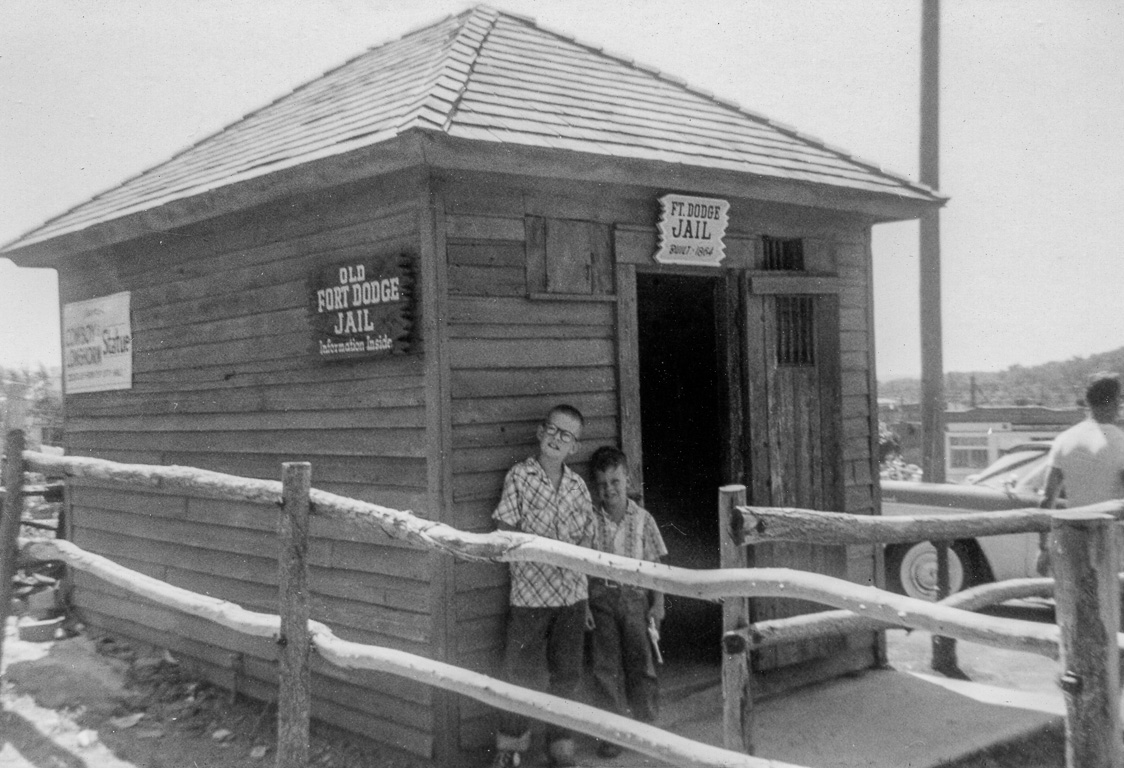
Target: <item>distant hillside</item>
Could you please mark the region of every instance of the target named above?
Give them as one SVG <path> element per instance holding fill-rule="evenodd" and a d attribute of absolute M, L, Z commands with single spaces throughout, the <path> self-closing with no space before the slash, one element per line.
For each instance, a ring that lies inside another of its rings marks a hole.
<path fill-rule="evenodd" d="M 968 406 L 972 401 L 972 377 L 975 377 L 975 405 L 1038 405 L 1057 408 L 1069 408 L 1081 404 L 1087 380 L 1091 374 L 1105 370 L 1118 372 L 1124 375 L 1124 347 L 1084 358 L 1076 357 L 1065 361 L 1051 362 L 1031 367 L 1016 365 L 1000 372 L 948 372 L 945 376 L 945 400 L 951 406 Z M 920 380 L 904 378 L 878 382 L 879 397 L 897 399 L 907 403 L 915 403 L 920 401 Z"/>

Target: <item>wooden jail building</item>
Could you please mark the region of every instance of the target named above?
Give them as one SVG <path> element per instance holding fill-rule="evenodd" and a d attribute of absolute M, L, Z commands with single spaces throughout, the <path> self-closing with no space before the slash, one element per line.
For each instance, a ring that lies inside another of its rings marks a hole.
<path fill-rule="evenodd" d="M 872 316 L 871 229 L 875 223 L 913 219 L 945 201 L 934 191 L 674 78 L 504 12 L 479 6 L 369 50 L 158 165 L 56 217 L 2 250 L 17 265 L 58 270 L 66 388 L 66 452 L 130 463 L 183 465 L 276 480 L 283 461 L 311 461 L 314 487 L 400 509 L 471 531 L 488 531 L 506 469 L 534 451 L 536 426 L 554 403 L 572 403 L 588 418 L 577 470 L 599 445 L 617 444 L 629 454 L 646 504 L 661 526 L 675 566 L 718 567 L 717 488 L 744 482 L 752 502 L 877 515 L 877 417 Z M 454 561 L 372 534 L 363 540 L 321 523 L 311 544 L 312 615 L 346 639 L 396 648 L 480 671 L 496 673 L 507 602 L 506 566 Z M 200 497 L 74 481 L 67 490 L 71 536 L 78 545 L 156 578 L 261 611 L 276 613 L 276 519 L 261 508 Z M 473 701 L 385 675 L 344 673 L 319 664 L 314 677 L 314 717 L 447 765 L 490 742 L 495 712 Z M 89 625 L 171 649 L 215 681 L 262 699 L 275 695 L 275 648 L 126 594 L 91 577 L 74 574 L 73 603 Z M 765 651 L 753 660 L 759 691 L 871 667 L 880 657 L 877 633 Z M 879 555 L 872 548 L 775 545 L 752 551 L 753 564 L 792 566 L 873 584 Z M 692 656 L 719 662 L 718 608 L 674 598 L 665 631 L 669 663 Z M 814 609 L 791 601 L 759 600 L 752 605 L 757 619 Z"/>

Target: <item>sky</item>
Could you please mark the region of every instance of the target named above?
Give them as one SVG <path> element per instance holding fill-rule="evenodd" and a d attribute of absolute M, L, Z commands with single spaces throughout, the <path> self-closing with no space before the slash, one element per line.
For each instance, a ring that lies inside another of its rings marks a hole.
<path fill-rule="evenodd" d="M 949 371 L 989 371 L 1095 354 L 1124 346 L 1124 174 L 1124 6 L 1118 0 L 944 0 L 941 7 L 941 191 L 951 199 L 940 215 L 944 368 Z M 0 6 L 0 243 L 5 243 L 178 152 L 367 49 L 466 8 L 470 3 L 436 0 L 4 0 Z M 654 67 L 912 178 L 917 177 L 921 0 L 497 0 L 489 4 Z M 917 224 L 910 222 L 875 226 L 873 239 L 877 371 L 880 381 L 920 374 Z M 52 270 L 20 269 L 0 258 L 0 367 L 59 364 L 57 280 Z"/>

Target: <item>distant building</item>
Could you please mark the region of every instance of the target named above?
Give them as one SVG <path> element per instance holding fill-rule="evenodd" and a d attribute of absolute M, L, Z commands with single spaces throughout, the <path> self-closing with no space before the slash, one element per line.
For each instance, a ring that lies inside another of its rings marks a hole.
<path fill-rule="evenodd" d="M 987 406 L 960 410 L 947 410 L 944 415 L 945 433 L 946 479 L 951 482 L 959 482 L 985 468 L 1006 452 L 1021 443 L 1052 440 L 1056 435 L 1084 418 L 1084 408 L 1056 409 L 1037 406 Z M 880 419 L 897 436 L 902 456 L 908 462 L 918 463 L 920 459 L 920 407 L 916 404 L 904 404 L 879 400 Z"/>
<path fill-rule="evenodd" d="M 961 411 L 945 411 L 946 477 L 949 481 L 958 482 L 988 466 L 1002 454 L 1021 443 L 1052 440 L 1057 434 L 1083 419 L 1085 415 L 1084 408 L 1056 409 L 1037 406 L 1005 406 L 1001 407 L 979 407 Z"/>

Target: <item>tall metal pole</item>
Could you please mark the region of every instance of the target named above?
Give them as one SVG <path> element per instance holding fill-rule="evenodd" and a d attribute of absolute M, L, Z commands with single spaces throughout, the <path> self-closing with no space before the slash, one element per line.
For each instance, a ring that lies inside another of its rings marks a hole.
<path fill-rule="evenodd" d="M 945 481 L 944 406 L 939 211 L 935 208 L 923 212 L 920 223 L 920 292 L 922 455 L 922 465 L 925 481 L 941 483 Z M 920 114 L 920 181 L 934 189 L 939 189 L 939 36 L 940 0 L 923 0 L 922 8 Z M 935 635 L 932 639 L 932 668 L 949 676 L 965 677 L 958 667 L 955 639 Z M 939 599 L 947 597 L 949 589 L 949 568 L 948 542 L 933 542 L 937 550 Z"/>
<path fill-rule="evenodd" d="M 921 366 L 922 466 L 925 480 L 931 482 L 945 482 L 944 408 L 939 211 L 935 207 L 922 214 L 920 223 L 920 304 Z M 922 30 L 920 136 L 920 181 L 934 189 L 939 189 L 939 25 L 940 7 L 939 0 L 922 0 Z"/>

